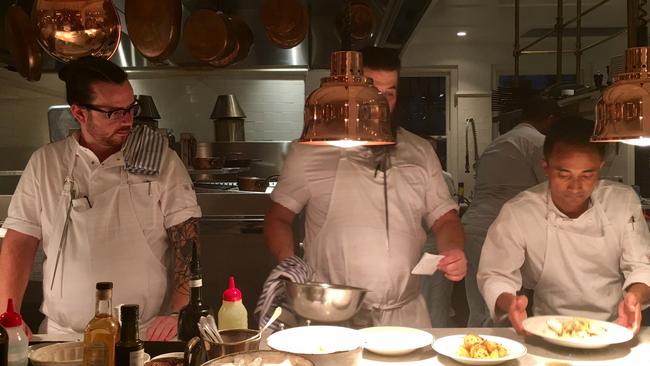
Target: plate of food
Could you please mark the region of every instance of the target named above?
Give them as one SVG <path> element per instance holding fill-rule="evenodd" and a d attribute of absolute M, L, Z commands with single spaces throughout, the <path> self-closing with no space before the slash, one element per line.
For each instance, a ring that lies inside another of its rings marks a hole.
<path fill-rule="evenodd" d="M 525 330 L 533 334 L 541 337 L 551 343 L 563 346 L 575 348 L 591 349 L 602 348 L 612 344 L 623 343 L 632 339 L 634 335 L 632 331 L 620 325 L 610 322 L 585 318 L 584 317 L 562 316 L 539 316 L 528 318 L 523 321 L 523 326 Z"/>
<path fill-rule="evenodd" d="M 524 356 L 527 352 L 526 347 L 520 343 L 510 339 L 496 336 L 484 335 L 468 334 L 466 335 L 453 335 L 437 339 L 433 345 L 434 350 L 440 354 L 451 358 L 460 363 L 470 365 L 495 365 Z"/>
<path fill-rule="evenodd" d="M 378 354 L 393 356 L 407 354 L 419 348 L 432 345 L 433 339 L 433 335 L 425 331 L 418 329 L 406 327 L 392 326 L 380 326 L 376 327 L 371 327 L 360 330 L 364 339 L 364 348 Z"/>

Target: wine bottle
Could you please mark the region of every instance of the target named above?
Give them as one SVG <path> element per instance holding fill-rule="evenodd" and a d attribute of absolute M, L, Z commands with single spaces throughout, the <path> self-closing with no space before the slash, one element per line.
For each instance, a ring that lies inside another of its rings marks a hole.
<path fill-rule="evenodd" d="M 9 339 L 8 334 L 2 326 L 0 326 L 0 366 L 7 366 L 8 362 L 8 347 Z"/>
<path fill-rule="evenodd" d="M 192 258 L 190 266 L 190 272 L 189 287 L 191 291 L 189 303 L 180 310 L 178 321 L 178 338 L 182 341 L 188 341 L 194 337 L 199 336 L 199 332 L 197 324 L 201 316 L 206 316 L 212 313 L 210 307 L 202 302 L 202 276 L 199 258 L 199 250 L 197 242 L 193 240 L 192 245 Z"/>
<path fill-rule="evenodd" d="M 144 344 L 139 338 L 138 328 L 139 308 L 138 304 L 127 304 L 121 306 L 121 326 L 120 339 L 116 345 L 115 354 L 116 366 L 144 366 Z"/>

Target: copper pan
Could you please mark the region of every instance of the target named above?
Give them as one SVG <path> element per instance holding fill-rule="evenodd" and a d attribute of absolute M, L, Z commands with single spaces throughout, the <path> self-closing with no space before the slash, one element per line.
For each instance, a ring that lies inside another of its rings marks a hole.
<path fill-rule="evenodd" d="M 210 9 L 200 9 L 195 11 L 189 16 L 184 25 L 182 38 L 184 43 L 192 55 L 197 59 L 206 62 L 218 61 L 232 55 L 237 45 L 236 36 L 231 28 L 229 19 L 224 13 Z"/>
<path fill-rule="evenodd" d="M 131 42 L 140 53 L 149 60 L 156 62 L 160 62 L 165 61 L 168 57 L 176 48 L 180 39 L 182 10 L 182 4 L 181 0 L 125 0 L 125 14 L 126 24 Z"/>
<path fill-rule="evenodd" d="M 247 57 L 254 42 L 254 37 L 252 31 L 248 25 L 240 16 L 236 15 L 231 15 L 231 22 L 237 35 L 237 40 L 239 45 L 239 49 L 236 57 L 235 62 L 243 60 Z"/>
<path fill-rule="evenodd" d="M 73 0 L 65 1 L 43 0 L 35 0 L 32 12 L 32 20 L 36 29 L 38 42 L 43 49 L 54 58 L 62 62 L 66 62 L 85 56 L 91 55 L 107 59 L 111 58 L 117 49 L 121 38 L 121 24 L 115 8 L 111 0 Z"/>
<path fill-rule="evenodd" d="M 307 34 L 309 27 L 309 16 L 306 8 L 301 0 L 263 0 L 261 10 L 261 17 L 268 37 L 277 47 L 284 48 L 293 48 L 303 41 Z"/>
<path fill-rule="evenodd" d="M 373 36 L 376 31 L 377 23 L 377 19 L 374 11 L 370 5 L 364 0 L 356 0 L 347 4 L 338 15 L 336 19 L 337 30 L 342 38 L 347 26 L 349 27 L 349 34 L 352 42 L 363 42 L 369 40 Z"/>
<path fill-rule="evenodd" d="M 18 73 L 29 81 L 36 81 L 40 80 L 41 73 L 42 59 L 41 51 L 38 45 L 29 16 L 21 6 L 14 4 L 8 9 L 5 19 L 5 32 L 9 50 L 11 54 L 13 63 Z"/>

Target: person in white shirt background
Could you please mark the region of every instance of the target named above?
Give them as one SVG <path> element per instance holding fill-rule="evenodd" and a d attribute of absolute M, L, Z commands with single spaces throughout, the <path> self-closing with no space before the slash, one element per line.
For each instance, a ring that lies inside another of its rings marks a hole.
<path fill-rule="evenodd" d="M 192 241 L 198 241 L 198 223 L 201 213 L 187 170 L 174 151 L 163 144 L 157 174 L 145 175 L 129 172 L 122 149 L 130 133 L 138 105 L 125 72 L 109 61 L 94 57 L 85 57 L 70 62 L 61 69 L 59 76 L 66 84 L 66 96 L 73 116 L 80 123 L 80 131 L 65 139 L 42 147 L 32 155 L 13 195 L 3 227 L 7 229 L 0 254 L 0 308 L 10 297 L 20 309 L 38 245 L 42 243 L 46 258 L 43 264 L 43 304 L 40 310 L 47 316 L 41 327 L 41 333 L 82 333 L 94 314 L 95 283 L 102 281 L 114 282 L 113 304 L 135 303 L 140 305 L 141 334 L 145 340 L 171 340 L 177 334 L 177 317 L 173 313 L 189 302 L 188 280 Z"/>
<path fill-rule="evenodd" d="M 637 332 L 641 323 L 641 308 L 650 303 L 650 236 L 643 215 L 639 198 L 632 188 L 623 184 L 597 178 L 602 167 L 606 144 L 589 142 L 594 123 L 579 117 L 563 117 L 549 130 L 544 145 L 544 171 L 549 180 L 521 193 L 506 203 L 489 230 L 482 250 L 477 278 L 479 287 L 493 318 L 507 317 L 518 333 L 525 334 L 522 323 L 527 316 L 528 297 L 516 294 L 522 287 L 534 290 L 533 315 L 558 315 L 577 316 L 617 322 Z"/>
<path fill-rule="evenodd" d="M 467 210 L 461 218 L 466 236 L 465 251 L 468 261 L 468 274 L 465 280 L 465 288 L 469 310 L 468 327 L 490 326 L 490 316 L 484 301 L 477 287 L 476 278 L 481 250 L 489 227 L 497 216 L 504 203 L 522 191 L 546 180 L 542 167 L 544 135 L 559 115 L 559 108 L 554 100 L 539 96 L 534 96 L 523 102 L 521 121 L 511 130 L 498 137 L 487 146 L 477 163 L 476 180 L 472 202 Z"/>
<path fill-rule="evenodd" d="M 397 325 L 425 328 L 430 327 L 430 318 L 418 285 L 419 279 L 410 273 L 421 257 L 426 235 L 421 223 L 424 221 L 436 236 L 440 253 L 445 256 L 438 267 L 450 280 L 459 281 L 465 276 L 466 263 L 463 247 L 464 239 L 456 204 L 450 195 L 443 177 L 440 163 L 431 145 L 425 140 L 397 126 L 397 143 L 394 147 L 375 149 L 362 147 L 346 149 L 334 147 L 301 145 L 293 142 L 287 155 L 279 182 L 271 196 L 273 204 L 265 219 L 265 234 L 268 248 L 278 262 L 294 255 L 294 241 L 292 225 L 296 215 L 305 209 L 305 260 L 313 269 L 317 281 L 361 287 L 371 291 L 365 296 L 363 313 L 373 325 Z M 365 76 L 373 78 L 374 84 L 387 99 L 390 113 L 395 107 L 400 64 L 396 49 L 369 48 L 362 51 Z M 387 181 L 388 217 L 385 212 L 384 173 Z M 384 162 L 382 170 L 377 168 L 377 162 Z"/>

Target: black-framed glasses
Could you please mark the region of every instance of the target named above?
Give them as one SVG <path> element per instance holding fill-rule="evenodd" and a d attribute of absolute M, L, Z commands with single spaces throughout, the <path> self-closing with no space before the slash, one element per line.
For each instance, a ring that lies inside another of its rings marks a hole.
<path fill-rule="evenodd" d="M 100 112 L 105 114 L 106 118 L 113 120 L 120 120 L 124 118 L 128 115 L 131 115 L 132 117 L 136 117 L 140 114 L 141 107 L 137 101 L 134 101 L 129 107 L 125 108 L 118 108 L 107 110 L 103 109 L 91 104 L 80 104 L 80 106 L 94 111 Z"/>

